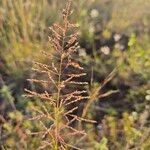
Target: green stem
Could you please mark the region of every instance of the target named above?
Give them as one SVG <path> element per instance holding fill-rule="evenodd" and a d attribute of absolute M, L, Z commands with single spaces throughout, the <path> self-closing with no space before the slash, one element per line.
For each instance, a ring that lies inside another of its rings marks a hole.
<path fill-rule="evenodd" d="M 59 103 L 61 88 L 61 82 L 62 68 L 63 57 L 62 56 L 64 55 L 61 55 L 61 58 L 59 68 L 58 83 L 58 91 L 56 104 L 55 111 L 56 126 L 55 136 L 57 136 L 55 138 L 56 142 L 56 146 L 55 150 L 59 150 L 58 142 L 58 138 L 57 138 L 59 131 L 59 120 L 60 116 L 59 111 Z M 64 37 L 62 43 L 62 49 L 64 46 Z"/>

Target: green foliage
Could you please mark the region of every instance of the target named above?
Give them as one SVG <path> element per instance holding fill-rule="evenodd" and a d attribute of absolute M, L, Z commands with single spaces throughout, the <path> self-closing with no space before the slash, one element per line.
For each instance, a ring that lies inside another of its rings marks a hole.
<path fill-rule="evenodd" d="M 107 141 L 108 143 L 107 138 L 103 137 L 100 142 L 101 143 L 96 143 L 95 148 L 95 150 L 108 150 L 107 143 Z"/>
<path fill-rule="evenodd" d="M 0 93 L 3 99 L 4 98 L 7 102 L 8 103 L 12 106 L 11 107 L 15 109 L 14 98 L 11 93 L 10 88 L 8 86 L 4 85 L 5 86 L 2 86 L 1 90 L 0 88 Z"/>
<path fill-rule="evenodd" d="M 118 119 L 109 116 L 104 119 L 102 125 L 103 129 L 100 134 L 102 137 L 106 137 L 106 139 L 102 139 L 104 146 L 109 145 L 109 149 L 113 150 L 118 149 L 122 149 L 126 148 L 129 149 L 132 147 L 137 148 L 139 147 L 145 150 L 146 149 L 150 146 L 149 145 L 147 141 L 149 141 L 150 137 L 149 131 L 147 127 L 141 127 L 136 125 L 140 120 L 136 118 L 135 119 L 133 115 L 129 115 L 128 113 L 124 113 L 123 116 L 123 118 L 118 120 Z M 144 132 L 148 130 L 148 134 Z M 146 138 L 146 140 L 142 140 Z"/>

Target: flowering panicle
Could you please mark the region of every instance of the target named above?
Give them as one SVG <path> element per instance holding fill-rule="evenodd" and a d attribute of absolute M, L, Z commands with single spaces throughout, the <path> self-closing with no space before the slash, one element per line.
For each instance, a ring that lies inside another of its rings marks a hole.
<path fill-rule="evenodd" d="M 76 25 L 69 21 L 69 17 L 72 13 L 71 8 L 71 0 L 68 0 L 66 7 L 63 11 L 63 21 L 61 25 L 56 23 L 51 27 L 49 28 L 52 34 L 49 38 L 50 43 L 53 49 L 53 53 L 50 54 L 44 51 L 43 50 L 43 55 L 52 61 L 48 64 L 45 64 L 37 62 L 34 62 L 35 66 L 33 70 L 40 74 L 41 74 L 38 79 L 27 79 L 31 82 L 37 84 L 46 84 L 49 89 L 46 89 L 42 92 L 31 91 L 26 89 L 27 97 L 36 97 L 42 100 L 43 104 L 46 103 L 43 107 L 42 111 L 39 111 L 37 115 L 32 118 L 34 120 L 39 120 L 43 127 L 43 131 L 37 132 L 42 138 L 42 146 L 38 149 L 45 149 L 46 147 L 50 147 L 56 150 L 65 149 L 67 148 L 80 149 L 71 143 L 69 137 L 77 136 L 81 137 L 81 136 L 86 134 L 85 131 L 76 129 L 76 128 L 71 126 L 72 123 L 79 121 L 79 122 L 84 121 L 94 123 L 94 121 L 85 119 L 78 116 L 73 113 L 78 109 L 78 105 L 73 105 L 78 102 L 89 98 L 86 93 L 86 91 L 77 87 L 83 86 L 87 84 L 87 82 L 83 82 L 78 78 L 80 78 L 86 75 L 83 71 L 83 67 L 81 67 L 79 63 L 73 59 L 74 56 L 79 48 L 77 40 Z M 49 122 L 48 126 L 44 121 L 43 122 L 44 117 Z M 43 74 L 44 80 L 42 77 Z"/>

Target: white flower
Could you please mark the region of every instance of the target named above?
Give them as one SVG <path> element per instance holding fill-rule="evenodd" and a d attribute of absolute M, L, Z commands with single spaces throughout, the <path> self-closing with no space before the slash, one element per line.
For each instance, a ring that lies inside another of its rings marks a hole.
<path fill-rule="evenodd" d="M 146 92 L 149 96 L 150 94 L 150 90 L 147 90 Z"/>
<path fill-rule="evenodd" d="M 147 101 L 150 101 L 150 95 L 146 95 L 145 98 Z"/>
<path fill-rule="evenodd" d="M 115 41 L 118 42 L 120 40 L 121 36 L 120 34 L 115 34 L 114 37 Z"/>
<path fill-rule="evenodd" d="M 92 9 L 90 14 L 92 18 L 94 18 L 98 17 L 99 13 L 97 9 Z"/>
<path fill-rule="evenodd" d="M 101 48 L 101 52 L 105 54 L 106 55 L 108 55 L 110 52 L 110 48 L 107 46 L 105 46 Z"/>

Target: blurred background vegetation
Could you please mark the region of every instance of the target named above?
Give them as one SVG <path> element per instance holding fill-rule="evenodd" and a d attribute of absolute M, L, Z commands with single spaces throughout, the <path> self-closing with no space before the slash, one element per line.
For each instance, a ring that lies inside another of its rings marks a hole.
<path fill-rule="evenodd" d="M 71 19 L 78 24 L 80 51 L 79 49 L 80 61 L 85 67 L 88 74 L 87 80 L 90 82 L 89 90 L 93 90 L 116 68 L 116 73 L 112 80 L 102 88 L 101 93 L 113 90 L 118 90 L 120 91 L 104 98 L 96 98 L 90 109 L 92 116 L 97 122 L 94 133 L 89 133 L 91 142 L 86 149 L 105 150 L 126 150 L 133 149 L 150 150 L 150 0 L 75 0 L 73 3 L 74 13 Z M 24 89 L 29 87 L 35 89 L 34 85 L 29 84 L 26 79 L 36 75 L 30 71 L 33 60 L 44 61 L 41 57 L 41 50 L 51 51 L 48 40 L 49 31 L 48 28 L 55 22 L 61 22 L 61 12 L 66 0 L 0 0 L 0 141 L 1 149 L 7 150 L 24 149 L 37 149 L 40 139 L 35 136 L 27 136 L 30 130 L 35 130 L 42 127 L 41 126 L 26 119 L 33 114 L 33 109 L 40 109 L 38 105 L 39 101 L 32 101 L 28 100 L 23 97 Z"/>

